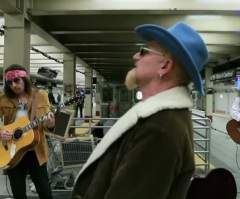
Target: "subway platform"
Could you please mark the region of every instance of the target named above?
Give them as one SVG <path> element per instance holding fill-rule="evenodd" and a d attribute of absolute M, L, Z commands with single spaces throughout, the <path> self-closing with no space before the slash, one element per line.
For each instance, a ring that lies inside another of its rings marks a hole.
<path fill-rule="evenodd" d="M 233 175 L 236 181 L 238 192 L 237 199 L 240 199 L 240 146 L 235 143 L 228 135 L 226 129 L 226 125 L 230 118 L 229 116 L 223 115 L 213 114 L 213 119 L 211 123 L 211 131 L 210 154 L 210 161 L 211 165 L 210 168 L 224 168 L 229 170 Z M 6 182 L 6 176 L 2 175 L 2 168 L 0 171 L 0 199 L 11 198 L 11 192 L 11 191 L 8 179 Z M 71 191 L 58 190 L 60 191 L 53 191 L 54 198 L 63 199 L 70 198 Z M 32 192 L 28 186 L 31 182 L 31 180 L 27 179 L 27 194 L 30 199 L 34 199 L 38 198 L 36 193 Z M 204 112 L 196 110 L 192 110 L 192 112 L 200 115 L 204 115 Z M 200 173 L 201 176 L 204 177 L 205 173 Z M 9 197 L 8 191 L 10 195 Z M 198 170 L 195 171 L 198 172 Z"/>

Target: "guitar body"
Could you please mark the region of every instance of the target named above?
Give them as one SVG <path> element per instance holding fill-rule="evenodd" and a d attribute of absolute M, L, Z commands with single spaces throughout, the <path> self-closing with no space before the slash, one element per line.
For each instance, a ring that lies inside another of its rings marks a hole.
<path fill-rule="evenodd" d="M 229 121 L 226 126 L 226 129 L 229 135 L 232 139 L 232 140 L 238 144 L 240 144 L 240 122 L 237 121 L 233 119 Z"/>
<path fill-rule="evenodd" d="M 223 168 L 218 168 L 211 170 L 208 175 L 204 178 L 197 177 L 192 180 L 187 195 L 186 199 L 236 199 L 237 197 L 237 189 L 236 182 L 231 172 Z"/>
<path fill-rule="evenodd" d="M 8 125 L 2 126 L 0 126 L 0 130 L 8 130 L 12 132 L 14 137 L 10 140 L 6 142 L 7 147 L 6 145 L 5 147 L 3 143 L 4 141 L 0 139 L 0 168 L 7 166 L 9 167 L 7 168 L 11 168 L 15 167 L 22 158 L 27 151 L 31 149 L 38 144 L 40 140 L 40 136 L 37 130 L 33 129 L 31 129 L 23 133 L 22 133 L 21 129 L 25 126 L 30 123 L 29 119 L 26 117 L 20 117 L 13 123 Z"/>

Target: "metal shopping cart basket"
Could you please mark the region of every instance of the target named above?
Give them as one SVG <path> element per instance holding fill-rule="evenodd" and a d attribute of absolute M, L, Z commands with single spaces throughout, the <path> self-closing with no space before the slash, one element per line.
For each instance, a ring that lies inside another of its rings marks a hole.
<path fill-rule="evenodd" d="M 50 155 L 48 163 L 48 169 L 50 181 L 52 189 L 72 189 L 74 181 L 76 175 L 86 162 L 89 157 L 94 149 L 97 143 L 97 141 L 93 139 L 92 135 L 88 137 L 71 138 L 62 140 L 58 140 L 55 138 L 49 138 L 48 141 Z"/>

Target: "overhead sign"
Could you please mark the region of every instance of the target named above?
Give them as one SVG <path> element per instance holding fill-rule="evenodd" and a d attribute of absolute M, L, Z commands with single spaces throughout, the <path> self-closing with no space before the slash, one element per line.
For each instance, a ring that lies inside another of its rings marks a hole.
<path fill-rule="evenodd" d="M 232 69 L 218 73 L 216 73 L 211 76 L 210 77 L 210 81 L 222 80 L 226 79 L 235 78 L 236 76 L 236 71 L 235 69 Z"/>

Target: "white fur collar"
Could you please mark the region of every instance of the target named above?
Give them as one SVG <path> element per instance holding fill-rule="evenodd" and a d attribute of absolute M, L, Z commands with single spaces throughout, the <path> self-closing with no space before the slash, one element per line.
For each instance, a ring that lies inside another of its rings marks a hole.
<path fill-rule="evenodd" d="M 192 101 L 188 89 L 184 87 L 175 87 L 173 88 L 155 95 L 149 98 L 144 101 L 140 102 L 134 106 L 127 112 L 114 124 L 101 141 L 93 152 L 84 166 L 80 171 L 78 177 L 87 167 L 104 154 L 104 153 L 109 147 L 109 146 L 119 138 L 129 129 L 136 124 L 139 118 L 145 118 L 159 111 L 166 109 L 170 109 L 191 108 L 192 106 Z"/>

